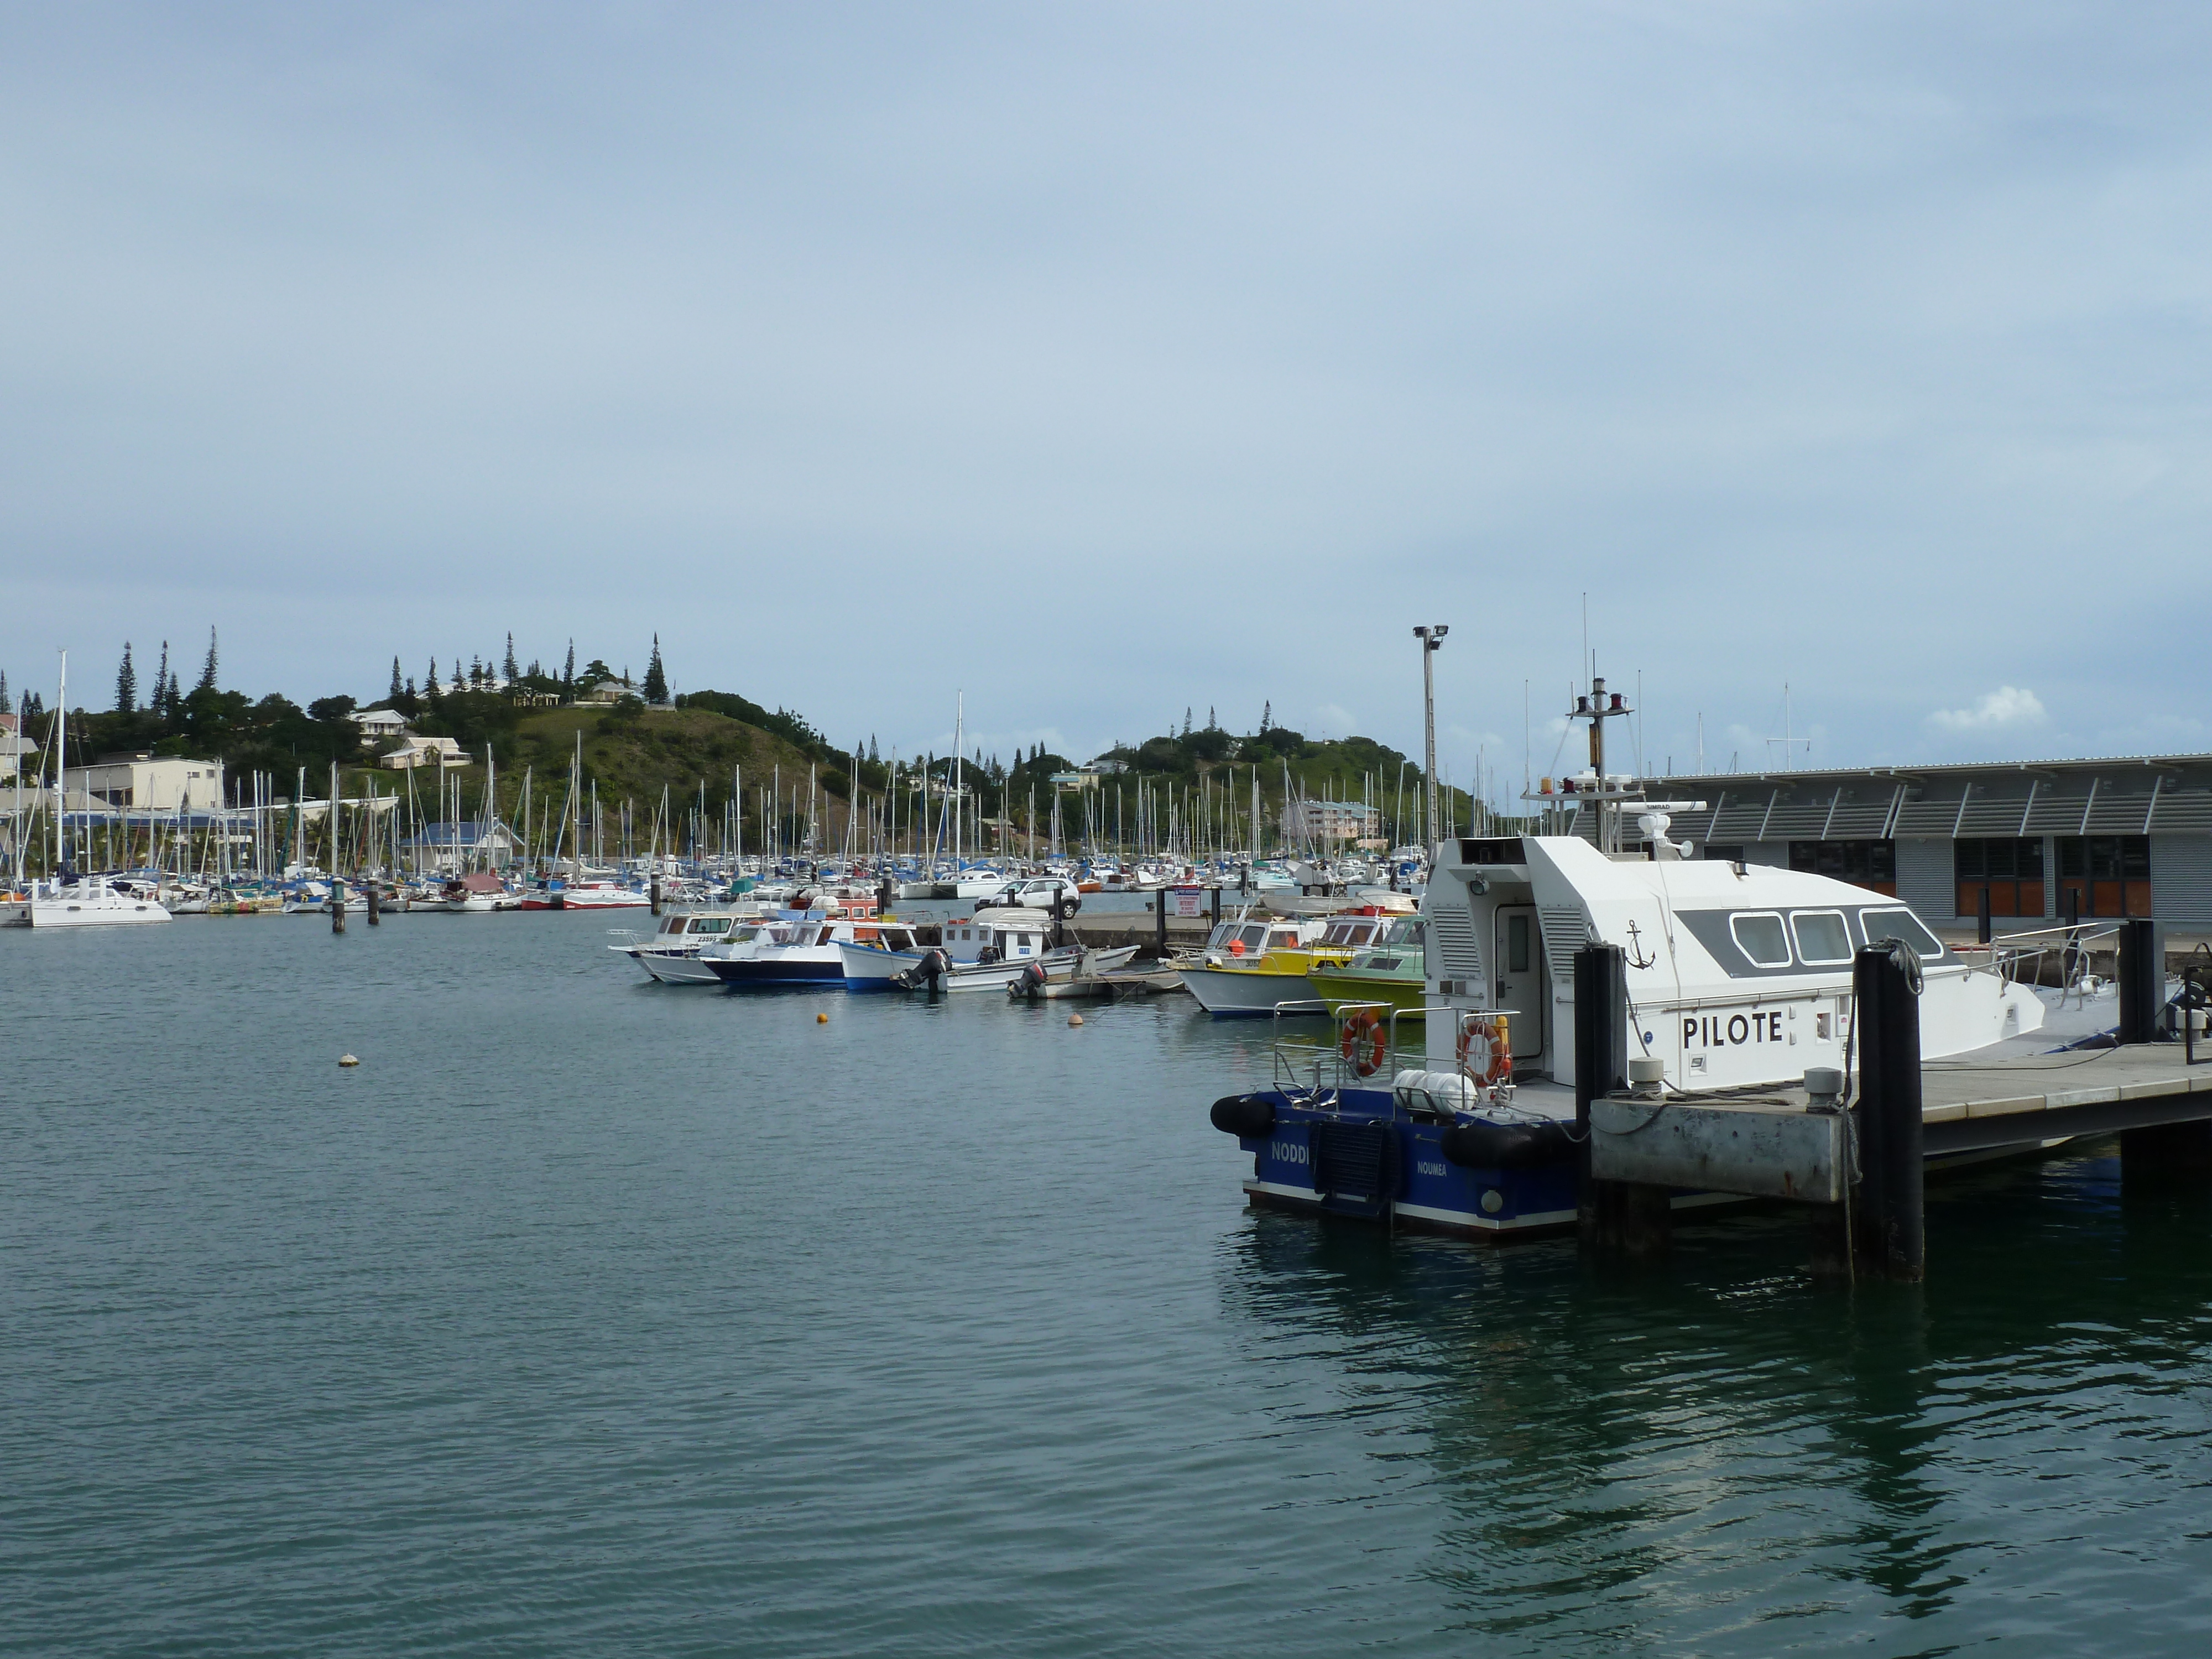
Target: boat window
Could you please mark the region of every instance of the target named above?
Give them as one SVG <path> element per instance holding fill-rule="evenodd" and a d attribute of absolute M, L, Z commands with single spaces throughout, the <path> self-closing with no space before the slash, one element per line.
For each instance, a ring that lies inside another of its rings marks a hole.
<path fill-rule="evenodd" d="M 1896 908 L 1870 908 L 1860 912 L 1860 922 L 1869 945 L 1891 936 L 1903 939 L 1923 959 L 1936 959 L 1942 955 L 1942 945 L 1910 909 L 1900 907 Z"/>
<path fill-rule="evenodd" d="M 1530 916 L 1524 911 L 1512 911 L 1507 915 L 1507 972 L 1511 973 L 1526 973 L 1531 970 L 1531 945 Z"/>
<path fill-rule="evenodd" d="M 1298 933 L 1295 929 L 1285 928 L 1274 930 L 1271 941 L 1272 947 L 1278 949 L 1296 949 L 1299 944 Z"/>
<path fill-rule="evenodd" d="M 1232 923 L 1224 923 L 1217 926 L 1212 931 L 1208 941 L 1209 949 L 1224 948 L 1237 933 L 1237 926 Z"/>
<path fill-rule="evenodd" d="M 1026 932 L 1019 933 L 1017 937 L 1017 941 L 1019 947 L 1025 949 L 1031 947 L 1033 942 L 1031 934 Z"/>
<path fill-rule="evenodd" d="M 1778 913 L 1740 913 L 1730 918 L 1731 934 L 1738 946 L 1754 965 L 1764 968 L 1789 967 L 1792 958 L 1782 918 Z"/>
<path fill-rule="evenodd" d="M 1248 925 L 1243 930 L 1241 938 L 1249 951 L 1264 950 L 1267 942 L 1267 930 L 1265 925 Z"/>
<path fill-rule="evenodd" d="M 1393 923 L 1381 943 L 1385 946 L 1418 947 L 1423 943 L 1424 924 L 1420 919 L 1407 919 Z"/>
<path fill-rule="evenodd" d="M 666 930 L 671 935 L 685 933 L 690 918 L 684 916 L 674 917 L 668 924 Z"/>
<path fill-rule="evenodd" d="M 825 923 L 821 928 L 815 942 L 817 945 L 826 945 L 833 940 L 834 925 Z"/>
<path fill-rule="evenodd" d="M 1808 965 L 1843 963 L 1850 961 L 1852 948 L 1848 926 L 1841 911 L 1794 912 L 1790 921 L 1799 960 Z"/>
<path fill-rule="evenodd" d="M 697 918 L 693 921 L 690 929 L 693 933 L 711 934 L 720 934 L 727 932 L 729 926 L 728 919 L 716 917 L 713 918 Z"/>

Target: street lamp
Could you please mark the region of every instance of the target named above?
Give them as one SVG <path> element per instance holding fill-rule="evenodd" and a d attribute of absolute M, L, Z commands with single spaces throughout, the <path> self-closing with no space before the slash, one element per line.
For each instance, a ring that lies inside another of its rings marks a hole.
<path fill-rule="evenodd" d="M 1414 626 L 1413 633 L 1421 642 L 1424 667 L 1425 700 L 1425 781 L 1424 842 L 1433 867 L 1438 805 L 1437 782 L 1432 659 L 1449 631 L 1448 625 Z"/>

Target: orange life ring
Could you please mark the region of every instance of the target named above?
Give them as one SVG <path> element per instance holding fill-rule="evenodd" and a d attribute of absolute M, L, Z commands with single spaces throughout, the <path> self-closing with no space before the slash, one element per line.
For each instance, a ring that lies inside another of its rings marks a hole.
<path fill-rule="evenodd" d="M 1386 1055 L 1387 1038 L 1379 1013 L 1370 1007 L 1358 1011 L 1346 1020 L 1340 1041 L 1340 1053 L 1360 1078 L 1370 1077 L 1381 1068 Z"/>
<path fill-rule="evenodd" d="M 1241 957 L 1246 953 L 1246 946 L 1240 937 L 1232 940 L 1228 946 L 1229 953 L 1233 957 Z"/>
<path fill-rule="evenodd" d="M 1511 1080 L 1512 1070 L 1509 1017 L 1502 1013 L 1495 1015 L 1462 1015 L 1455 1048 L 1460 1069 L 1478 1084 L 1486 1086 Z"/>

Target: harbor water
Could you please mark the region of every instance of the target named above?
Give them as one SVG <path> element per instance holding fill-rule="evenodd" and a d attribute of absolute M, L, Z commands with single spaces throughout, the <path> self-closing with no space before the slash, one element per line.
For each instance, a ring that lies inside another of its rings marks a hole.
<path fill-rule="evenodd" d="M 164 1654 L 1220 1655 L 2202 1651 L 2212 1625 L 2212 1209 L 2198 1198 L 2123 1192 L 2109 1146 L 1934 1184 L 1926 1285 L 1832 1287 L 1808 1279 L 1802 1219 L 1765 1213 L 1682 1231 L 1664 1265 L 1605 1268 L 1557 1242 L 1497 1250 L 1246 1212 L 1237 1186 L 1248 1160 L 1206 1120 L 1211 1100 L 1268 1079 L 1266 1029 L 1206 1021 L 1187 1000 L 1069 1007 L 659 988 L 607 951 L 605 916 L 408 915 L 334 937 L 315 919 L 197 919 L 160 928 L 0 936 L 9 1054 L 0 1071 L 0 1653 Z"/>

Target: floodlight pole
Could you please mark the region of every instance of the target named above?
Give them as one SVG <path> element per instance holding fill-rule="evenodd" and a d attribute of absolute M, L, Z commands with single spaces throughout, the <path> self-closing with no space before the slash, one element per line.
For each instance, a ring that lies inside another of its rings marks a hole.
<path fill-rule="evenodd" d="M 1425 806 L 1424 843 L 1432 869 L 1435 863 L 1438 810 L 1436 756 L 1433 673 L 1433 655 L 1441 647 L 1448 625 L 1414 626 L 1413 633 L 1421 642 L 1424 667 L 1425 707 Z"/>

